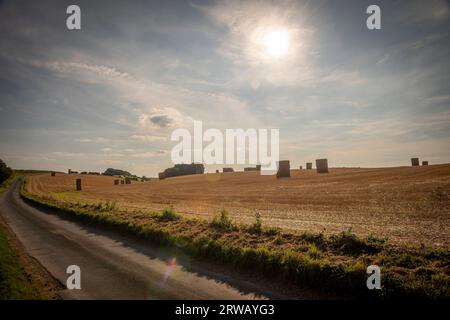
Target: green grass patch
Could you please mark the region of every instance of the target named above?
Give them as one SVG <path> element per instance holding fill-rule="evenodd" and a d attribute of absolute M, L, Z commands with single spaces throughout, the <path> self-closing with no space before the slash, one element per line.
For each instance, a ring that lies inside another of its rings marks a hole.
<path fill-rule="evenodd" d="M 210 224 L 211 227 L 222 230 L 231 230 L 235 227 L 228 213 L 225 209 L 222 209 L 219 214 L 214 216 L 213 219 Z"/>
<path fill-rule="evenodd" d="M 167 209 L 163 209 L 161 213 L 158 216 L 159 219 L 163 221 L 172 221 L 180 219 L 180 215 L 176 214 L 173 208 L 165 208 Z"/>
<path fill-rule="evenodd" d="M 20 300 L 39 299 L 41 298 L 38 290 L 33 287 L 26 273 L 21 264 L 20 259 L 15 249 L 10 246 L 6 232 L 6 231 L 0 223 L 0 300 Z"/>
<path fill-rule="evenodd" d="M 0 222 L 0 300 L 20 300 L 39 299 L 41 298 L 38 290 L 33 287 L 20 261 L 20 259 L 16 249 L 11 246 L 8 240 L 7 232 L 3 225 Z M 0 185 L 0 194 L 6 191 L 11 185 L 17 177 L 17 172 L 13 171 L 12 175 Z"/>

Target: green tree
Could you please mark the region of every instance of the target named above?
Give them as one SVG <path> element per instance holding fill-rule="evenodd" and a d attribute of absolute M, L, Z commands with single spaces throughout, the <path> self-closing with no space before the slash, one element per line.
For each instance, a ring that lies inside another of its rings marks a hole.
<path fill-rule="evenodd" d="M 0 159 L 0 184 L 2 183 L 10 177 L 12 173 L 12 169 L 10 168 Z"/>

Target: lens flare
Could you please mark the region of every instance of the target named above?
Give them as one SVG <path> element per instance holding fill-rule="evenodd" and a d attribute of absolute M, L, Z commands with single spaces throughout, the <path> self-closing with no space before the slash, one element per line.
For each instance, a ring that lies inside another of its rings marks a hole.
<path fill-rule="evenodd" d="M 172 257 L 167 263 L 167 269 L 164 275 L 163 284 L 165 284 L 171 275 L 173 271 L 177 264 L 177 260 L 176 257 Z"/>

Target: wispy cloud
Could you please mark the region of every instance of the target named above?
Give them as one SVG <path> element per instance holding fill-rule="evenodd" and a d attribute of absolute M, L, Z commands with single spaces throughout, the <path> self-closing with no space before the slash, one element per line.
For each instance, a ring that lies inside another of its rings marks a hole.
<path fill-rule="evenodd" d="M 165 137 L 149 135 L 138 135 L 136 134 L 131 136 L 132 139 L 145 142 L 165 141 L 168 139 Z"/>
<path fill-rule="evenodd" d="M 118 71 L 114 68 L 102 65 L 94 65 L 83 63 L 74 62 L 54 61 L 44 61 L 34 60 L 29 62 L 32 66 L 36 67 L 45 68 L 50 70 L 59 72 L 65 74 L 94 74 L 97 76 L 107 78 L 117 78 L 121 79 L 129 76 L 127 73 Z"/>
<path fill-rule="evenodd" d="M 138 158 L 149 158 L 160 157 L 165 155 L 168 154 L 168 151 L 162 150 L 159 150 L 155 151 L 151 151 L 139 153 L 131 154 L 131 157 Z"/>

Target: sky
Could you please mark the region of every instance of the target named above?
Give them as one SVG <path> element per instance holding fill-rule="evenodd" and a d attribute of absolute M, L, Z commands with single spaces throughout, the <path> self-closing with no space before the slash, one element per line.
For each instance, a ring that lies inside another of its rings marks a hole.
<path fill-rule="evenodd" d="M 412 156 L 434 163 L 450 163 L 450 2 L 442 0 L 418 1 L 322 1 L 205 1 L 201 0 L 181 1 L 9 1 L 1 0 L 0 8 L 0 158 L 13 168 L 60 170 L 103 171 L 109 167 L 123 169 L 138 175 L 152 176 L 172 165 L 170 152 L 175 143 L 169 139 L 175 128 L 192 128 L 192 120 L 202 120 L 204 128 L 257 128 L 278 128 L 280 132 L 280 159 L 290 159 L 292 168 L 318 158 L 328 158 L 330 166 L 372 167 L 409 165 Z M 66 8 L 75 3 L 81 8 L 81 30 L 68 30 Z M 381 30 L 368 30 L 366 8 L 375 3 L 381 8 Z M 221 166 L 206 166 L 210 172 Z"/>

